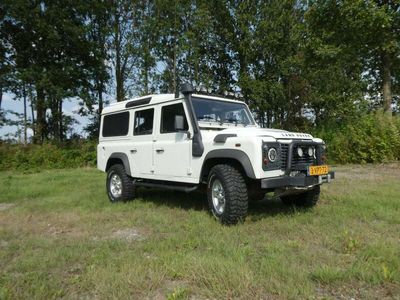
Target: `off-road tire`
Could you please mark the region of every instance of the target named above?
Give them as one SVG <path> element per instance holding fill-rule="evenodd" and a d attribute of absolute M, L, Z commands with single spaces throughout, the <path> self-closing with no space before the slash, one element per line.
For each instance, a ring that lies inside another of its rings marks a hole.
<path fill-rule="evenodd" d="M 281 197 L 281 201 L 286 205 L 290 205 L 288 206 L 294 205 L 300 207 L 310 208 L 316 205 L 319 200 L 320 192 L 320 187 L 319 185 L 303 193 L 299 194 Z"/>
<path fill-rule="evenodd" d="M 115 164 L 111 166 L 107 172 L 107 177 L 106 184 L 107 192 L 109 199 L 112 203 L 119 202 L 125 202 L 131 200 L 135 198 L 135 188 L 131 178 L 128 176 L 124 167 L 122 164 Z M 110 182 L 111 178 L 114 174 L 118 175 L 120 177 L 122 184 L 122 191 L 120 196 L 118 197 L 113 196 L 110 189 Z"/>
<path fill-rule="evenodd" d="M 244 220 L 247 214 L 248 204 L 248 196 L 246 183 L 241 173 L 233 166 L 226 164 L 221 164 L 213 167 L 209 174 L 207 184 L 207 194 L 209 207 L 212 214 L 224 225 L 232 225 Z M 213 204 L 211 187 L 215 179 L 218 179 L 221 183 L 223 187 L 225 195 L 225 207 L 222 213 L 216 211 Z"/>

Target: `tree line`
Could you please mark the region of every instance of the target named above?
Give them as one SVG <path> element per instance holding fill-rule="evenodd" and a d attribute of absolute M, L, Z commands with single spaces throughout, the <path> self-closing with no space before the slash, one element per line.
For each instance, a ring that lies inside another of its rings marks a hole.
<path fill-rule="evenodd" d="M 80 114 L 89 117 L 91 121 L 86 129 L 92 138 L 98 135 L 99 115 L 111 96 L 121 101 L 136 95 L 167 92 L 174 93 L 182 82 L 201 85 L 215 93 L 239 92 L 243 95 L 261 126 L 303 130 L 316 127 L 336 126 L 362 113 L 380 109 L 389 115 L 394 114 L 399 110 L 400 68 L 400 0 L 267 0 L 173 0 L 2 0 L 0 6 L 0 108 L 4 93 L 10 93 L 25 106 L 22 118 L 25 140 L 27 127 L 32 129 L 34 143 L 41 143 L 48 140 L 63 141 L 74 124 L 74 119 L 63 112 L 63 102 L 73 101 L 80 105 Z M 7 123 L 6 111 L 1 110 L 0 127 Z"/>

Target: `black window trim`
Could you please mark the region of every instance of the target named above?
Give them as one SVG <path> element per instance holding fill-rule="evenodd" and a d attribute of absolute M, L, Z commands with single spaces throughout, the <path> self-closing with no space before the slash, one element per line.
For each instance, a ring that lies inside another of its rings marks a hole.
<path fill-rule="evenodd" d="M 140 136 L 147 136 L 152 135 L 154 134 L 155 124 L 155 107 L 144 107 L 142 110 L 142 108 L 134 110 L 133 113 L 133 130 L 132 135 L 137 137 Z M 136 114 L 138 112 L 144 111 L 147 110 L 153 110 L 153 120 L 152 129 L 152 133 L 146 134 L 135 134 L 135 130 Z"/>
<path fill-rule="evenodd" d="M 188 130 L 190 130 L 190 124 L 187 117 L 187 113 L 185 108 L 185 104 L 182 100 L 182 98 L 178 98 L 171 101 L 165 102 L 161 105 L 160 106 L 159 117 L 160 119 L 159 134 L 174 134 L 181 133 L 181 131 L 166 132 L 162 132 L 162 109 L 167 106 L 170 106 L 178 104 L 182 104 L 184 113 L 185 114 L 185 118 L 188 126 Z M 172 103 L 168 103 L 168 102 L 173 102 L 176 101 L 176 103 Z"/>
<path fill-rule="evenodd" d="M 129 111 L 127 110 L 120 110 L 122 111 L 117 111 L 109 113 L 102 115 L 101 126 L 101 137 L 104 138 L 108 138 L 108 139 L 128 137 L 129 135 L 129 131 L 130 115 L 131 115 Z M 118 114 L 122 114 L 124 113 L 128 113 L 128 124 L 127 133 L 123 135 L 110 135 L 106 136 L 103 134 L 104 132 L 105 118 L 109 116 Z"/>

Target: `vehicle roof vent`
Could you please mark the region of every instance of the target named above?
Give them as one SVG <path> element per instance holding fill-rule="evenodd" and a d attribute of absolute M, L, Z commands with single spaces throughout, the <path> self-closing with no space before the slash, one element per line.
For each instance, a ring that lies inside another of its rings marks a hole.
<path fill-rule="evenodd" d="M 148 97 L 140 99 L 136 100 L 133 100 L 126 103 L 125 108 L 129 108 L 138 106 L 142 105 L 149 104 L 152 98 L 153 97 Z"/>

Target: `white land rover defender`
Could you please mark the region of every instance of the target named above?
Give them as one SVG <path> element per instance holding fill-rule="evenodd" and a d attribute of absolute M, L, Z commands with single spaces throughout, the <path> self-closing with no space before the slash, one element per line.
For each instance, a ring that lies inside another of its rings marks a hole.
<path fill-rule="evenodd" d="M 243 102 L 209 95 L 193 94 L 194 90 L 189 84 L 183 84 L 180 96 L 172 94 L 152 95 L 116 103 L 104 108 L 102 112 L 97 158 L 98 168 L 107 173 L 106 185 L 109 198 L 112 202 L 134 199 L 136 187 L 157 187 L 190 192 L 206 186 L 209 207 L 213 215 L 223 224 L 234 224 L 246 217 L 249 201 L 262 199 L 267 192 L 274 192 L 286 204 L 310 207 L 315 205 L 319 198 L 321 184 L 334 178 L 334 172 L 329 172 L 325 162 L 325 146 L 323 141 L 308 134 L 261 128 L 257 126 L 247 105 Z"/>

